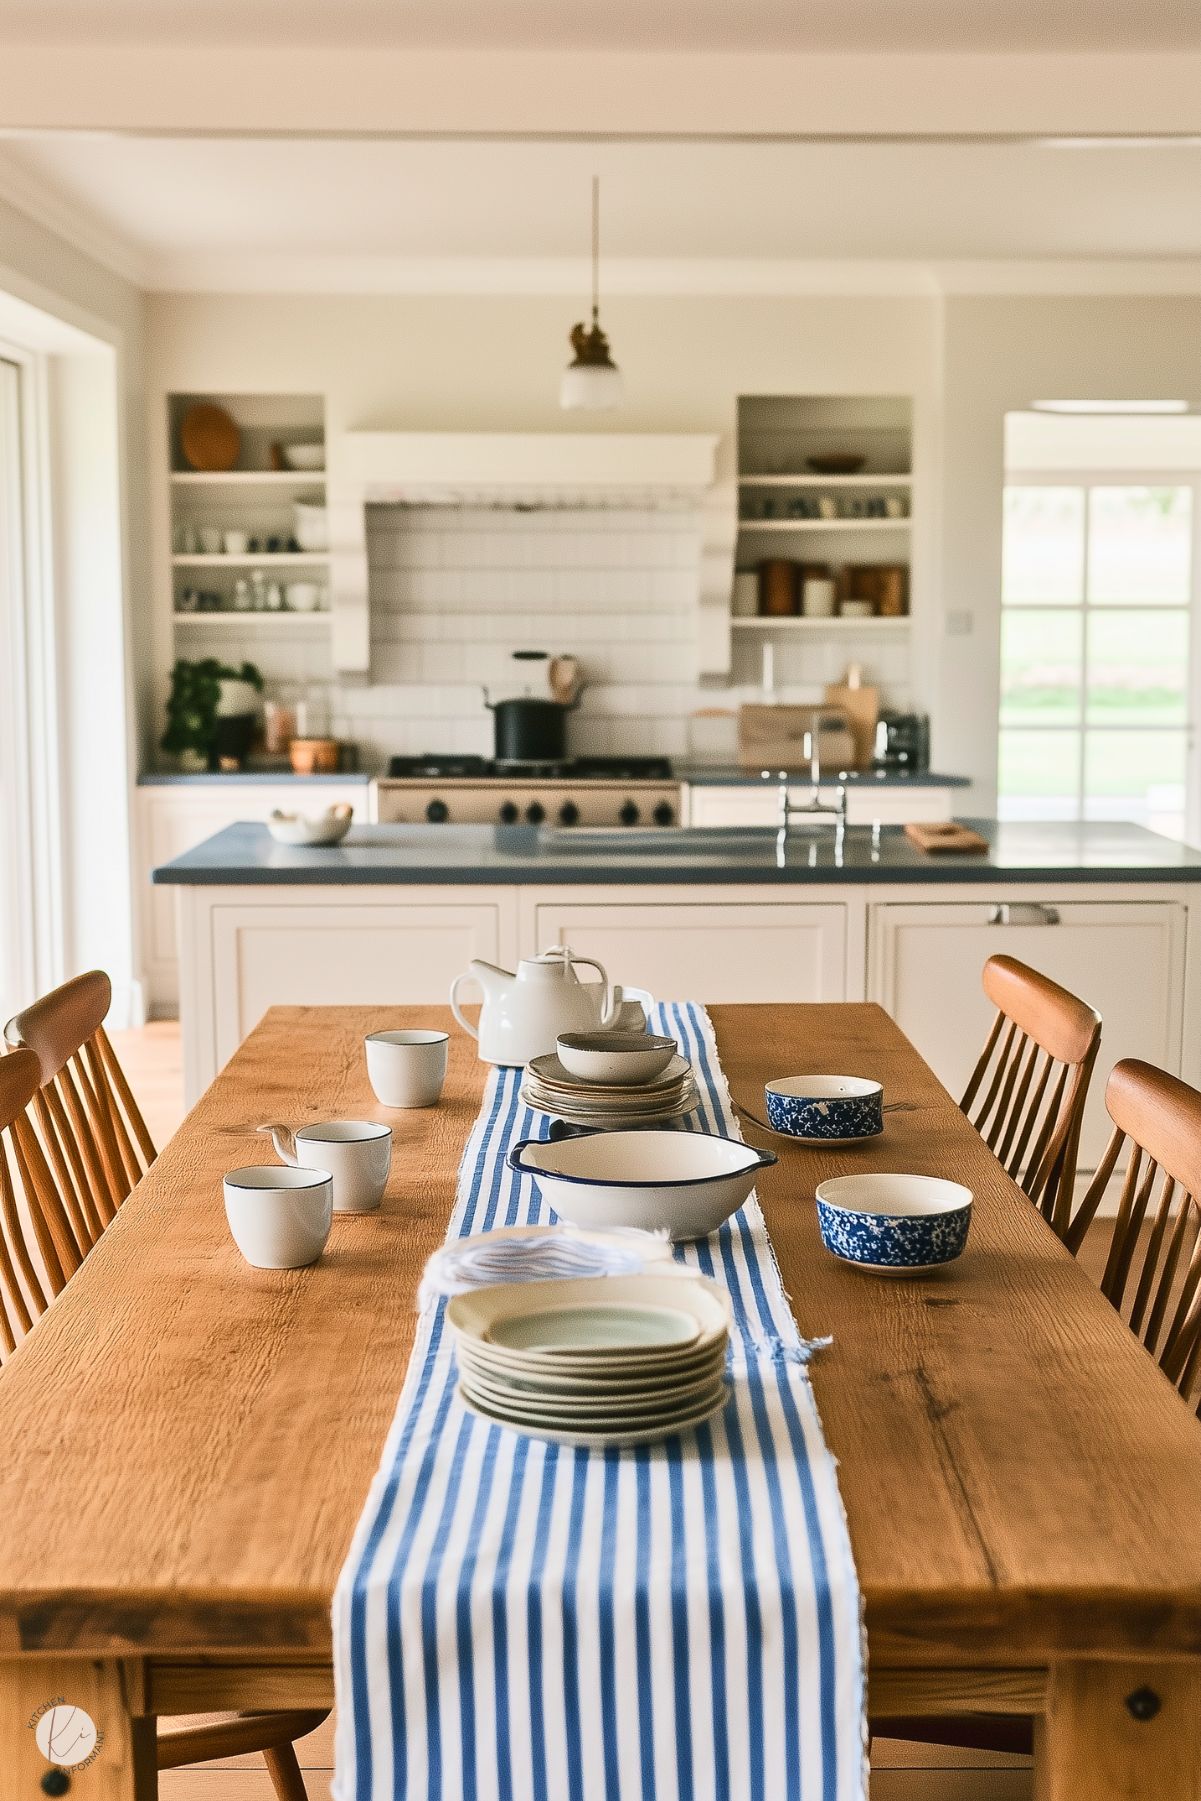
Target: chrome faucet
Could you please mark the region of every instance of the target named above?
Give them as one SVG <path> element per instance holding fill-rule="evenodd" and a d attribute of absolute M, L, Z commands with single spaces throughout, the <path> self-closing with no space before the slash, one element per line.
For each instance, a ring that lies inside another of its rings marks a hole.
<path fill-rule="evenodd" d="M 832 800 L 823 799 L 821 787 L 820 732 L 823 721 L 820 715 L 814 717 L 811 729 L 805 733 L 802 742 L 803 753 L 809 765 L 810 787 L 808 799 L 802 803 L 793 803 L 790 792 L 790 771 L 762 769 L 760 778 L 766 781 L 776 780 L 778 786 L 778 845 L 782 846 L 794 827 L 832 823 L 835 829 L 836 849 L 841 850 L 846 825 L 847 805 L 847 788 L 844 780 L 836 784 Z"/>

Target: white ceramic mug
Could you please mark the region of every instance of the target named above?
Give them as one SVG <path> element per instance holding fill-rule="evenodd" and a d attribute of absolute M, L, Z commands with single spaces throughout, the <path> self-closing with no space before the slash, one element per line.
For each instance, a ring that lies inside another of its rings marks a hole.
<path fill-rule="evenodd" d="M 398 1030 L 369 1034 L 365 1041 L 368 1074 L 374 1093 L 383 1106 L 398 1108 L 418 1108 L 435 1106 L 440 1098 L 447 1069 L 449 1034 L 434 1030 Z"/>
<path fill-rule="evenodd" d="M 333 1208 L 333 1183 L 325 1169 L 265 1166 L 240 1168 L 226 1175 L 223 1186 L 226 1217 L 235 1242 L 247 1262 L 260 1269 L 290 1269 L 312 1264 L 320 1257 L 329 1235 Z"/>
<path fill-rule="evenodd" d="M 332 1179 L 334 1212 L 361 1213 L 377 1210 L 382 1199 L 391 1166 L 392 1134 L 390 1126 L 376 1122 L 356 1120 L 337 1120 L 309 1124 L 293 1131 L 279 1124 L 270 1129 L 275 1151 L 287 1165 L 315 1171 L 327 1171 Z"/>
<path fill-rule="evenodd" d="M 249 536 L 245 531 L 235 530 L 226 530 L 223 536 L 223 545 L 225 554 L 241 556 L 247 554 L 249 546 Z"/>

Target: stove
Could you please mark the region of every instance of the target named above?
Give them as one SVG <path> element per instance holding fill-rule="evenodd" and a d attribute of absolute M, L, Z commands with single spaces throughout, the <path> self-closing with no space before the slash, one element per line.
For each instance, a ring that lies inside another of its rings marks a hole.
<path fill-rule="evenodd" d="M 680 792 L 668 759 L 659 757 L 585 757 L 547 763 L 500 763 L 479 756 L 431 755 L 391 758 L 386 776 L 378 782 L 378 817 L 383 823 L 470 823 L 586 825 L 669 826 L 679 822 Z"/>

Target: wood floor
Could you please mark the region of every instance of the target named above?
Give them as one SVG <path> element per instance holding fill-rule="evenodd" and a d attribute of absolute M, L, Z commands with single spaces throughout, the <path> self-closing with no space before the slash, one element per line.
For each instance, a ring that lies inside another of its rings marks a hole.
<path fill-rule="evenodd" d="M 878 1740 L 872 1747 L 871 1801 L 1029 1801 L 1033 1789 L 1028 1759 Z M 157 1146 L 164 1144 L 183 1118 L 182 1073 L 178 1026 L 170 1022 L 157 1022 L 139 1030 L 115 1033 L 114 1041 Z M 273 1792 L 261 1758 L 254 1756 L 164 1773 L 160 1779 L 161 1801 L 273 1801 Z M 329 1796 L 333 1765 L 333 1719 L 296 1747 L 311 1801 L 323 1801 Z M 1108 1243 L 1109 1222 L 1099 1220 L 1082 1251 L 1081 1260 L 1096 1277 L 1103 1266 Z"/>

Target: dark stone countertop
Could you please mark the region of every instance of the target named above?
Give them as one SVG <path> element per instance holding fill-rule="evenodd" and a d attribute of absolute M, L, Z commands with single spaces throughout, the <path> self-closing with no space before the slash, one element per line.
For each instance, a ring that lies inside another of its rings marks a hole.
<path fill-rule="evenodd" d="M 780 862 L 775 830 L 743 828 L 591 831 L 527 826 L 369 825 L 354 827 L 342 845 L 326 850 L 278 846 L 261 823 L 232 825 L 153 872 L 154 883 L 199 885 L 534 884 L 632 885 L 910 883 L 914 884 L 1070 881 L 1085 883 L 1201 882 L 1201 852 L 1128 823 L 1008 823 L 969 821 L 990 840 L 988 854 L 924 854 L 896 827 L 849 827 L 840 859 L 831 827 L 793 835 Z"/>
<path fill-rule="evenodd" d="M 971 778 L 963 775 L 947 775 L 932 771 L 916 773 L 896 769 L 880 770 L 869 768 L 841 771 L 830 769 L 822 771 L 823 786 L 843 781 L 856 786 L 962 788 L 971 786 Z M 694 786 L 717 786 L 728 785 L 758 787 L 764 780 L 758 771 L 733 764 L 707 764 L 673 760 L 673 776 L 683 783 Z M 800 766 L 792 772 L 800 782 L 808 782 L 808 766 Z"/>
<path fill-rule="evenodd" d="M 149 771 L 138 776 L 138 787 L 157 787 L 161 786 L 235 788 L 242 786 L 257 786 L 327 784 L 367 785 L 375 778 L 364 772 L 301 775 L 286 767 L 225 772 Z"/>

